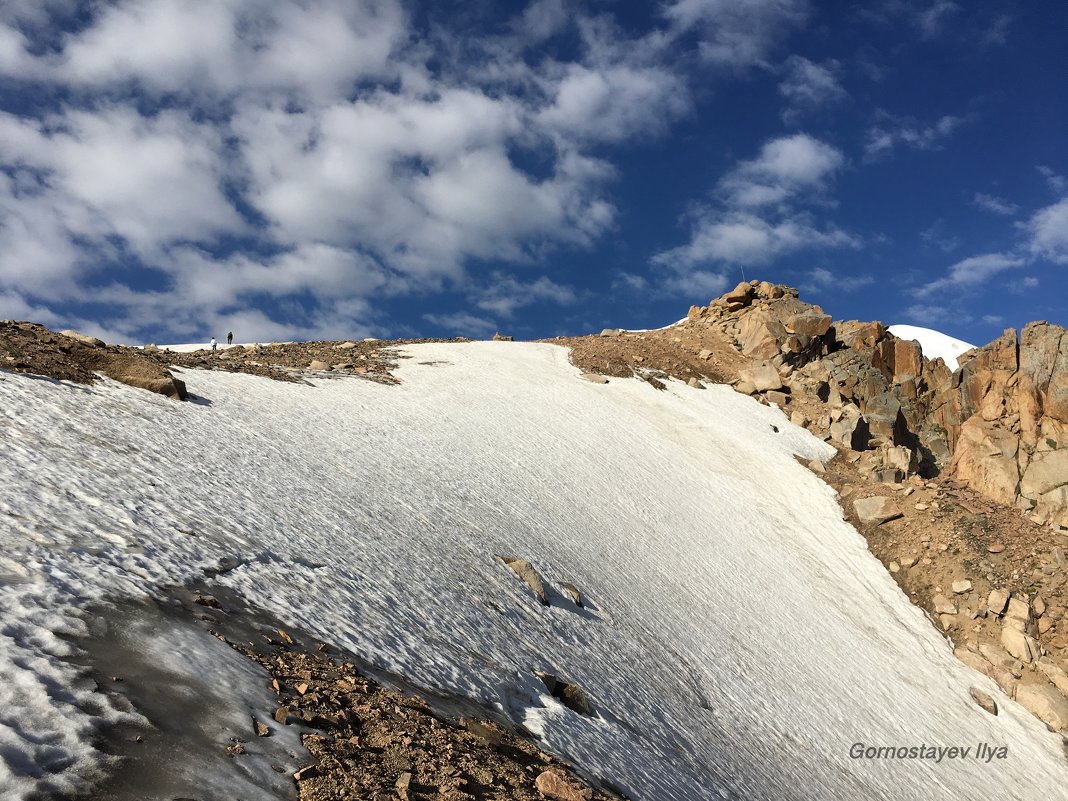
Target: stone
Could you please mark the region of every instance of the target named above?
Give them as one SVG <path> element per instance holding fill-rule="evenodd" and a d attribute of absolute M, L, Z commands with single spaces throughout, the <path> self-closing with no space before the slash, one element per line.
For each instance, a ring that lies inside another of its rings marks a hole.
<path fill-rule="evenodd" d="M 687 382 L 687 386 L 697 389 L 705 389 L 704 385 L 695 377 L 691 377 Z"/>
<path fill-rule="evenodd" d="M 1036 618 L 1040 618 L 1046 611 L 1046 605 L 1044 601 L 1040 596 L 1036 596 L 1030 604 Z"/>
<path fill-rule="evenodd" d="M 77 331 L 68 329 L 60 332 L 60 335 L 73 339 L 83 344 L 93 347 L 105 347 L 104 341 L 98 338 L 83 334 Z"/>
<path fill-rule="evenodd" d="M 961 594 L 970 592 L 972 589 L 972 585 L 971 580 L 964 580 L 954 581 L 952 584 L 952 591 L 956 594 Z"/>
<path fill-rule="evenodd" d="M 1040 656 L 1039 646 L 1035 640 L 1021 631 L 1014 628 L 1004 627 L 1001 632 L 1001 643 L 1008 653 L 1025 664 L 1029 664 Z"/>
<path fill-rule="evenodd" d="M 562 582 L 560 586 L 575 605 L 579 607 L 584 607 L 584 601 L 581 592 L 575 584 L 567 582 Z"/>
<path fill-rule="evenodd" d="M 544 797 L 553 801 L 589 801 L 592 797 L 592 791 L 588 788 L 584 788 L 573 781 L 562 771 L 557 769 L 550 769 L 540 772 L 535 781 L 535 787 Z"/>
<path fill-rule="evenodd" d="M 1034 714 L 1056 732 L 1068 728 L 1068 700 L 1052 686 L 1048 685 L 1021 684 L 1017 688 L 1015 700 Z"/>
<path fill-rule="evenodd" d="M 334 346 L 334 349 L 343 351 L 348 350 L 354 349 L 357 347 L 357 343 L 349 341 L 347 341 Z"/>
<path fill-rule="evenodd" d="M 996 554 L 1001 553 L 1005 550 L 1005 546 L 1000 543 L 992 543 L 987 546 L 987 551 L 992 554 Z"/>
<path fill-rule="evenodd" d="M 585 380 L 597 384 L 605 384 L 609 383 L 609 379 L 603 375 L 594 373 L 583 372 L 580 377 Z"/>
<path fill-rule="evenodd" d="M 1060 487 L 1068 484 L 1068 447 L 1034 454 L 1026 470 L 1020 480 L 1019 488 L 1022 495 L 1032 498 L 1036 498 Z"/>
<path fill-rule="evenodd" d="M 535 675 L 543 682 L 551 695 L 561 701 L 564 706 L 580 714 L 589 716 L 593 714 L 591 705 L 587 696 L 580 686 L 574 683 L 565 681 L 548 672 L 535 671 Z"/>
<path fill-rule="evenodd" d="M 537 571 L 529 561 L 513 557 L 501 556 L 500 559 L 511 569 L 513 573 L 531 589 L 540 603 L 545 606 L 549 605 L 543 580 Z"/>
<path fill-rule="evenodd" d="M 185 400 L 189 397 L 186 385 L 182 380 L 171 377 L 159 377 L 155 378 L 136 375 L 120 375 L 115 377 L 115 380 L 126 385 L 147 390 L 177 400 Z"/>
<path fill-rule="evenodd" d="M 745 383 L 751 385 L 757 391 L 780 390 L 783 385 L 779 373 L 775 367 L 769 364 L 763 364 L 757 367 L 739 370 L 739 383 Z"/>
<path fill-rule="evenodd" d="M 1016 661 L 1004 648 L 992 643 L 981 643 L 978 647 L 981 655 L 992 665 L 1005 669 L 1012 669 Z"/>
<path fill-rule="evenodd" d="M 1001 615 L 1005 610 L 1009 601 L 1009 592 L 1003 589 L 994 589 L 989 593 L 987 601 L 987 608 L 989 612 L 995 615 Z"/>
<path fill-rule="evenodd" d="M 853 503 L 856 514 L 861 523 L 879 525 L 888 521 L 902 517 L 902 513 L 896 508 L 891 498 L 879 496 L 857 499 Z"/>
<path fill-rule="evenodd" d="M 773 391 L 765 392 L 765 399 L 779 407 L 784 407 L 789 401 L 789 397 L 786 393 L 779 391 Z"/>
<path fill-rule="evenodd" d="M 820 474 L 824 474 L 826 471 L 824 464 L 820 461 L 815 459 L 809 461 L 807 465 L 809 469 L 816 473 Z"/>
<path fill-rule="evenodd" d="M 836 442 L 855 451 L 862 451 L 867 448 L 870 438 L 870 434 L 867 423 L 861 416 L 848 416 L 830 424 L 829 429 L 830 438 Z"/>
<path fill-rule="evenodd" d="M 313 371 L 328 371 L 332 369 L 330 365 L 325 362 L 321 360 L 312 360 L 307 368 Z"/>
<path fill-rule="evenodd" d="M 828 314 L 805 313 L 791 316 L 784 321 L 785 328 L 789 333 L 811 338 L 821 337 L 829 331 L 833 321 Z"/>
<path fill-rule="evenodd" d="M 622 331 L 618 329 L 604 329 L 600 332 L 599 336 L 604 337 L 617 337 L 622 336 Z"/>
<path fill-rule="evenodd" d="M 502 335 L 498 330 L 494 335 L 492 339 L 494 341 L 505 341 L 510 342 L 514 341 L 514 337 L 510 335 Z"/>
<path fill-rule="evenodd" d="M 936 594 L 932 600 L 934 612 L 939 615 L 956 615 L 959 611 L 954 603 L 941 594 Z"/>
<path fill-rule="evenodd" d="M 1005 617 L 1016 619 L 1025 622 L 1030 618 L 1030 604 L 1020 598 L 1012 597 L 1008 603 L 1008 607 Z"/>
<path fill-rule="evenodd" d="M 754 288 L 749 282 L 741 282 L 732 290 L 723 296 L 724 300 L 730 305 L 739 305 L 744 306 L 750 303 L 754 293 Z"/>
<path fill-rule="evenodd" d="M 998 713 L 998 706 L 991 696 L 978 688 L 973 686 L 969 691 L 972 698 L 980 707 L 990 714 L 996 716 Z"/>
<path fill-rule="evenodd" d="M 270 735 L 270 728 L 264 723 L 254 718 L 253 721 L 253 726 L 256 736 L 261 737 L 266 737 Z"/>
<path fill-rule="evenodd" d="M 707 349 L 703 349 L 698 352 L 698 358 L 706 361 L 712 358 L 713 352 Z"/>
<path fill-rule="evenodd" d="M 1061 693 L 1068 696 L 1068 673 L 1053 661 L 1047 657 L 1043 657 L 1037 660 L 1036 665 L 1037 669 L 1044 674 Z"/>

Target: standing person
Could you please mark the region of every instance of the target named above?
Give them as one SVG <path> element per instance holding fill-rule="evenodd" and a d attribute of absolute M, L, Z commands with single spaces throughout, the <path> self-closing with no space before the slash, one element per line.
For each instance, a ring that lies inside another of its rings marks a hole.
<path fill-rule="evenodd" d="M 227 336 L 227 342 L 228 346 L 232 345 L 233 339 L 233 333 L 234 332 L 230 331 Z"/>
<path fill-rule="evenodd" d="M 211 350 L 214 351 L 217 349 L 217 344 L 216 339 L 213 335 L 210 342 L 211 346 Z"/>

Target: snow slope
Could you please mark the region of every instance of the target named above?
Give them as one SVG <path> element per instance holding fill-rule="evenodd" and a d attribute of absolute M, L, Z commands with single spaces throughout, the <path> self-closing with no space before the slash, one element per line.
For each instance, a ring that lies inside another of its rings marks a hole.
<path fill-rule="evenodd" d="M 0 622 L 0 799 L 25 797 L 36 787 L 70 787 L 98 758 L 88 743 L 100 718 L 119 714 L 84 706 L 93 693 L 75 683 L 58 632 L 79 630 L 78 611 L 94 598 L 143 594 L 231 555 L 247 561 L 221 579 L 277 615 L 423 684 L 493 703 L 542 733 L 548 745 L 641 799 L 872 799 L 1047 798 L 1068 779 L 1059 737 L 953 658 L 947 643 L 900 591 L 845 521 L 830 488 L 793 459 L 827 457 L 831 449 L 768 408 L 723 386 L 698 391 L 672 381 L 662 393 L 638 380 L 581 381 L 563 349 L 536 344 L 476 343 L 411 346 L 395 387 L 340 376 L 298 385 L 227 372 L 183 372 L 196 401 L 182 404 L 110 382 L 84 387 L 0 373 Z M 852 760 L 848 750 L 856 741 L 875 745 L 1008 746 L 1010 758 L 996 762 Z M 493 555 L 514 554 L 532 560 L 549 580 L 575 582 L 592 600 L 586 611 L 561 600 L 543 608 Z M 599 714 L 579 717 L 547 696 L 532 670 L 548 670 L 582 684 Z M 968 697 L 973 684 L 997 697 L 1002 714 L 990 717 Z"/>
<path fill-rule="evenodd" d="M 955 370 L 958 365 L 958 357 L 965 352 L 972 349 L 976 346 L 954 338 L 935 330 L 909 325 L 893 325 L 888 328 L 890 333 L 899 338 L 918 342 L 925 357 L 929 359 L 942 358 L 946 365 Z"/>

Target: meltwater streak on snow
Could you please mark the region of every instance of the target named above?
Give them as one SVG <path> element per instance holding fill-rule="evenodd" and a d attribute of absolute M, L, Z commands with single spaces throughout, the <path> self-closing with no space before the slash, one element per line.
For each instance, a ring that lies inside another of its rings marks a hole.
<path fill-rule="evenodd" d="M 888 332 L 901 339 L 917 341 L 920 345 L 923 355 L 929 359 L 942 358 L 947 366 L 954 370 L 958 367 L 958 357 L 976 346 L 954 338 L 935 330 L 909 325 L 893 325 L 888 327 Z"/>
<path fill-rule="evenodd" d="M 157 583 L 182 579 L 226 555 L 250 560 L 223 578 L 269 611 L 422 683 L 493 703 L 541 730 L 549 746 L 642 799 L 946 799 L 1000 797 L 1044 799 L 1068 779 L 1059 737 L 953 658 L 947 643 L 901 593 L 841 514 L 831 490 L 792 458 L 826 456 L 830 449 L 771 409 L 721 386 L 699 391 L 671 381 L 663 393 L 636 379 L 596 385 L 580 380 L 565 351 L 545 344 L 478 343 L 410 346 L 394 387 L 348 378 L 323 379 L 305 387 L 234 373 L 188 371 L 182 375 L 201 403 L 179 403 L 108 382 L 87 389 L 13 375 L 0 375 L 0 521 L 7 550 L 0 595 L 0 716 L 0 798 L 28 792 L 27 767 L 48 762 L 57 785 L 90 762 L 91 717 L 76 710 L 89 691 L 64 689 L 71 673 L 57 658 L 65 646 L 49 632 L 78 627 L 72 612 L 91 598 L 149 591 Z M 851 760 L 850 744 L 967 746 L 982 742 L 1010 748 L 1006 760 L 930 763 Z M 532 560 L 548 580 L 576 582 L 593 601 L 584 611 L 557 597 L 543 608 L 493 554 L 513 554 Z M 533 669 L 550 670 L 586 688 L 599 716 L 582 718 L 546 697 Z M 974 684 L 997 696 L 1002 714 L 989 717 L 967 695 Z"/>

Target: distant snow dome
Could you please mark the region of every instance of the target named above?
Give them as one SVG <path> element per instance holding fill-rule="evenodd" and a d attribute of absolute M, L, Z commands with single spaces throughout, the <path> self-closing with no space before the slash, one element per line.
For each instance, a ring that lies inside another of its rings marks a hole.
<path fill-rule="evenodd" d="M 949 367 L 955 370 L 958 366 L 958 357 L 976 346 L 934 330 L 922 327 L 907 325 L 893 325 L 888 328 L 890 333 L 901 339 L 917 341 L 920 345 L 924 356 L 929 359 L 942 358 Z"/>

